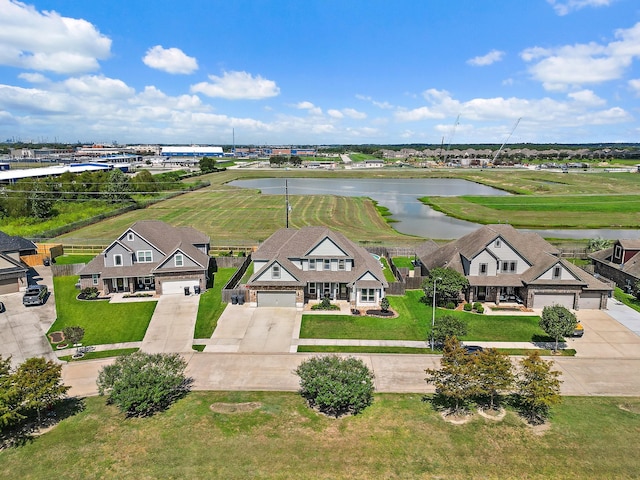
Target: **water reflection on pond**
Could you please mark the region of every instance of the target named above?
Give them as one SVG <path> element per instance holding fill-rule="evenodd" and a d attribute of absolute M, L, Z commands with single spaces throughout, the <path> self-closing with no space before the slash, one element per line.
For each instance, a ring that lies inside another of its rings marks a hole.
<path fill-rule="evenodd" d="M 333 195 L 369 197 L 390 210 L 395 221 L 392 226 L 401 233 L 427 238 L 446 239 L 456 239 L 478 228 L 478 224 L 449 217 L 420 202 L 418 198 L 426 196 L 497 195 L 510 195 L 506 192 L 490 187 L 459 179 L 358 179 L 336 178 L 329 179 L 296 178 L 287 180 L 289 195 Z M 545 237 L 566 238 L 640 238 L 640 230 L 596 229 L 598 230 L 534 230 Z M 264 194 L 285 195 L 285 179 L 265 178 L 265 179 L 237 180 L 229 183 L 229 185 L 245 188 L 258 189 Z"/>

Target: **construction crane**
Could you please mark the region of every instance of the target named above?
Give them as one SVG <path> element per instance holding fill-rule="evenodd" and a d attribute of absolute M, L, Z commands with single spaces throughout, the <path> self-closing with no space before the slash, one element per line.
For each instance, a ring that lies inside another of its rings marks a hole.
<path fill-rule="evenodd" d="M 520 118 L 518 118 L 514 125 L 509 134 L 498 150 L 494 156 L 492 160 L 492 164 L 495 164 L 495 162 L 505 145 L 509 140 L 520 122 L 522 118 L 521 116 Z"/>
<path fill-rule="evenodd" d="M 452 140 L 455 134 L 456 129 L 459 123 L 460 115 L 459 113 L 455 121 L 450 135 L 446 152 L 442 160 L 445 164 L 450 149 Z M 441 156 L 442 154 L 442 149 L 444 141 L 444 135 L 442 139 L 441 152 Z"/>

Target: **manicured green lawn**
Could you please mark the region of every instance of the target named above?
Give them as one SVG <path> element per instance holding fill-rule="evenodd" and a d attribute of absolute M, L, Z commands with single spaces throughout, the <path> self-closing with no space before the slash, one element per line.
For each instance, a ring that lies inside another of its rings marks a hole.
<path fill-rule="evenodd" d="M 82 341 L 83 345 L 94 345 L 124 342 L 142 341 L 156 305 L 157 301 L 111 304 L 104 300 L 88 301 L 82 301 L 75 299 L 79 291 L 74 287 L 79 277 L 75 276 L 54 277 L 54 288 L 57 313 L 58 317 L 48 332 L 62 330 L 68 326 L 82 326 L 86 333 Z"/>
<path fill-rule="evenodd" d="M 438 349 L 431 350 L 430 348 L 395 347 L 373 346 L 346 346 L 324 345 L 302 345 L 297 348 L 297 352 L 306 353 L 369 353 L 392 354 L 442 354 L 442 350 Z M 501 353 L 514 356 L 524 356 L 534 349 L 496 349 Z M 562 349 L 562 356 L 575 356 L 577 350 L 573 349 Z M 552 355 L 551 350 L 547 349 L 539 349 L 540 356 L 548 356 Z"/>
<path fill-rule="evenodd" d="M 624 293 L 620 288 L 616 287 L 614 293 L 614 298 L 628 306 L 636 311 L 640 312 L 640 300 L 637 299 L 632 295 Z"/>
<path fill-rule="evenodd" d="M 392 260 L 396 267 L 399 268 L 406 268 L 413 269 L 414 267 L 412 263 L 413 257 L 393 257 Z"/>
<path fill-rule="evenodd" d="M 65 255 L 59 256 L 55 258 L 55 264 L 61 265 L 72 264 L 87 263 L 93 259 L 96 255 L 79 255 L 73 254 L 75 255 Z"/>
<path fill-rule="evenodd" d="M 381 257 L 380 260 L 383 266 L 383 272 L 386 281 L 391 283 L 397 281 L 386 259 L 387 258 Z"/>
<path fill-rule="evenodd" d="M 63 420 L 58 426 L 20 447 L 0 451 L 0 478 L 36 479 L 52 478 L 79 479 L 165 478 L 268 479 L 465 479 L 476 478 L 505 479 L 626 479 L 637 478 L 640 467 L 637 436 L 640 429 L 640 398 L 564 397 L 561 405 L 552 408 L 551 428 L 538 435 L 510 410 L 501 422 L 485 419 L 476 414 L 468 424 L 456 425 L 445 422 L 421 394 L 377 394 L 372 405 L 357 416 L 334 419 L 310 410 L 296 393 L 264 392 L 193 392 L 166 411 L 148 419 L 133 418 L 125 420 L 115 407 L 105 405 L 104 397 L 87 397 L 84 411 Z M 424 368 L 418 360 L 416 369 Z"/>
<path fill-rule="evenodd" d="M 227 304 L 221 302 L 222 296 L 222 289 L 237 270 L 234 268 L 220 268 L 214 275 L 214 285 L 200 296 L 199 308 L 194 333 L 194 338 L 198 339 L 211 337 L 216 326 L 219 318 Z"/>
<path fill-rule="evenodd" d="M 355 339 L 406 340 L 422 341 L 426 339 L 431 326 L 432 316 L 432 308 L 419 300 L 424 296 L 422 290 L 408 290 L 405 296 L 388 296 L 391 308 L 400 314 L 395 318 L 382 318 L 362 316 L 334 315 L 303 315 L 300 338 Z M 468 312 L 454 311 L 438 308 L 436 312 L 436 316 L 449 315 L 461 317 L 468 323 L 468 334 L 460 339 L 467 341 L 512 341 L 516 342 L 543 341 L 551 341 L 538 326 L 539 317 L 535 316 L 506 315 L 494 316 L 473 314 Z"/>

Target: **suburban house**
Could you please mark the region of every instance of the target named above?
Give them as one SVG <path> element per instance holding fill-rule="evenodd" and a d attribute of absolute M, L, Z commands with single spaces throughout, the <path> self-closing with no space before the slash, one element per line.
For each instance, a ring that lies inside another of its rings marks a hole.
<path fill-rule="evenodd" d="M 451 268 L 463 274 L 469 280 L 469 287 L 464 299 L 469 302 L 491 302 L 497 304 L 508 302 L 517 302 L 529 308 L 540 308 L 556 304 L 572 309 L 604 309 L 612 288 L 560 257 L 560 251 L 536 233 L 521 232 L 506 224 L 484 226 L 475 231 L 436 249 L 431 245 L 425 249 L 428 253 L 420 257 L 422 275 L 426 276 L 431 269 L 439 267 Z"/>
<path fill-rule="evenodd" d="M 25 255 L 34 255 L 37 251 L 37 247 L 33 242 L 18 236 L 12 236 L 0 231 L 0 294 L 15 293 L 27 287 L 28 280 L 27 277 L 28 267 L 20 260 L 20 256 Z"/>
<path fill-rule="evenodd" d="M 116 292 L 150 291 L 159 294 L 183 294 L 187 288 L 191 294 L 198 288 L 203 291 L 206 287 L 210 258 L 208 254 L 211 238 L 191 227 L 174 227 L 161 221 L 145 220 L 134 223 L 79 272 L 81 288 L 94 287 L 106 294 Z"/>
<path fill-rule="evenodd" d="M 249 290 L 249 303 L 253 306 L 274 306 L 301 307 L 308 302 L 325 298 L 348 301 L 356 307 L 376 307 L 384 296 L 388 284 L 385 280 L 380 261 L 371 254 L 339 233 L 324 227 L 306 227 L 301 229 L 281 229 L 268 238 L 252 255 L 254 271 L 246 285 Z"/>
<path fill-rule="evenodd" d="M 595 252 L 590 255 L 594 268 L 595 273 L 613 281 L 622 289 L 628 293 L 634 292 L 635 285 L 640 279 L 640 239 L 631 240 L 621 239 L 615 242 L 612 247 Z"/>

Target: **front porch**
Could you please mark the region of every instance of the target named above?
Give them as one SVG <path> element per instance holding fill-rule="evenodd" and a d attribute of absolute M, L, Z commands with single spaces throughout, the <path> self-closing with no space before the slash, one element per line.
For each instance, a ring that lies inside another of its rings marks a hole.
<path fill-rule="evenodd" d="M 526 296 L 523 288 L 510 286 L 474 286 L 469 288 L 467 302 L 472 303 L 477 302 L 493 304 L 497 306 L 504 304 L 507 308 L 509 305 L 520 306 L 526 305 L 524 299 Z"/>
<path fill-rule="evenodd" d="M 129 293 L 144 292 L 155 293 L 155 281 L 153 277 L 148 276 L 144 277 L 120 277 L 104 279 L 104 294 L 121 293 Z"/>

